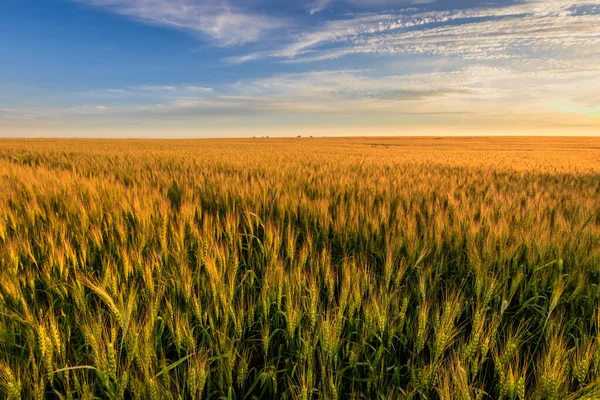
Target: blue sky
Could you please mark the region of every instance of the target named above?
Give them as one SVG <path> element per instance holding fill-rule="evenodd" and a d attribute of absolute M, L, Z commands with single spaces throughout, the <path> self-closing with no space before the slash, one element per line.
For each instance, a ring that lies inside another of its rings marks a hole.
<path fill-rule="evenodd" d="M 199 137 L 310 135 L 525 134 L 600 134 L 600 0 L 501 0 L 493 1 L 327 0 L 302 1 L 290 0 L 4 0 L 0 14 L 0 136 Z"/>

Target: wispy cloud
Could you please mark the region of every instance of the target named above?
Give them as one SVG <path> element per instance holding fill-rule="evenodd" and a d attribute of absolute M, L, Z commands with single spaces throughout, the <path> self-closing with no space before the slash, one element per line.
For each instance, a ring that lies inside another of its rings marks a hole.
<path fill-rule="evenodd" d="M 266 78 L 246 80 L 219 87 L 216 93 L 210 90 L 210 96 L 204 96 L 204 87 L 197 91 L 184 86 L 165 91 L 163 96 L 149 98 L 142 104 L 116 106 L 102 103 L 42 110 L 10 110 L 0 110 L 0 117 L 10 115 L 42 120 L 74 117 L 91 118 L 115 118 L 124 120 L 179 119 L 208 121 L 228 116 L 238 122 L 261 116 L 275 118 L 285 115 L 328 115 L 337 118 L 380 115 L 395 118 L 405 115 L 415 116 L 450 115 L 471 115 L 470 119 L 501 122 L 507 120 L 534 121 L 548 123 L 574 119 L 576 114 L 591 118 L 597 117 L 600 103 L 600 62 L 548 61 L 532 65 L 530 61 L 519 60 L 508 66 L 470 66 L 443 72 L 414 73 L 402 75 L 381 75 L 375 70 L 328 70 L 297 73 L 277 74 Z"/>
<path fill-rule="evenodd" d="M 413 4 L 417 5 L 435 2 L 437 0 L 315 0 L 310 3 L 308 9 L 311 14 L 313 14 L 324 10 L 336 2 L 349 4 L 359 8 L 376 7 L 390 7 L 405 6 L 408 4 Z"/>
<path fill-rule="evenodd" d="M 212 93 L 214 89 L 210 87 L 187 85 L 139 85 L 123 88 L 97 89 L 85 92 L 82 95 L 97 97 L 117 97 L 121 98 L 130 97 L 147 97 L 168 96 L 166 97 L 181 96 L 191 93 L 197 96 L 201 94 L 207 95 Z"/>
<path fill-rule="evenodd" d="M 139 86 L 132 88 L 135 89 L 144 91 L 155 92 L 163 92 L 165 91 L 170 92 L 175 90 L 176 88 L 173 86 L 165 86 L 145 85 L 141 85 L 143 86 Z"/>
<path fill-rule="evenodd" d="M 0 121 L 5 120 L 11 120 L 32 121 L 34 120 L 51 118 L 56 116 L 56 113 L 52 110 L 43 109 L 37 108 L 0 108 Z"/>
<path fill-rule="evenodd" d="M 185 86 L 185 88 L 183 88 L 187 91 L 199 93 L 198 92 L 204 93 L 211 92 L 215 89 L 209 87 L 193 86 Z"/>
<path fill-rule="evenodd" d="M 322 27 L 300 34 L 296 40 L 277 49 L 252 53 L 229 59 L 230 62 L 243 62 L 269 57 L 300 61 L 315 61 L 342 57 L 351 54 L 395 54 L 399 53 L 428 54 L 443 56 L 455 56 L 467 59 L 503 59 L 523 56 L 528 51 L 548 51 L 556 49 L 597 46 L 600 42 L 600 0 L 530 0 L 519 4 L 500 7 L 482 7 L 459 10 L 419 12 L 412 9 L 393 14 L 359 14 L 349 18 L 327 21 Z"/>
<path fill-rule="evenodd" d="M 310 14 L 314 14 L 319 12 L 323 10 L 333 3 L 334 0 L 315 0 L 309 4 L 308 11 L 309 9 Z"/>
<path fill-rule="evenodd" d="M 198 34 L 213 40 L 217 44 L 227 46 L 259 41 L 269 31 L 282 27 L 285 23 L 280 18 L 254 13 L 246 10 L 238 4 L 230 4 L 225 1 L 197 0 L 75 0 L 81 3 L 107 10 L 107 11 L 133 18 L 142 22 L 149 24 L 183 30 Z"/>
<path fill-rule="evenodd" d="M 216 44 L 225 46 L 262 41 L 269 32 L 278 31 L 277 35 L 268 37 L 268 44 L 261 43 L 260 50 L 226 58 L 227 63 L 238 64 L 266 58 L 273 58 L 288 62 L 311 62 L 339 58 L 353 54 L 422 54 L 453 57 L 471 60 L 498 60 L 522 57 L 528 54 L 568 49 L 587 48 L 600 45 L 600 0 L 530 0 L 493 7 L 485 6 L 443 11 L 425 11 L 421 9 L 409 8 L 393 13 L 360 13 L 322 22 L 315 28 L 310 25 L 297 26 L 296 34 L 292 34 L 290 17 L 286 19 L 252 9 L 250 4 L 235 0 L 212 1 L 208 0 L 75 0 L 89 5 L 151 24 L 189 31 L 211 39 Z M 421 0 L 337 0 L 355 6 L 382 6 L 396 7 L 429 2 Z M 336 0 L 315 0 L 307 4 L 307 9 L 312 15 L 331 6 Z"/>

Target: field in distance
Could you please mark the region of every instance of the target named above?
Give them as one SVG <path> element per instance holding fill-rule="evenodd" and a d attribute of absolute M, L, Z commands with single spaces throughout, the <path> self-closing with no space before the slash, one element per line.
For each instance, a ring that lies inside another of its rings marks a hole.
<path fill-rule="evenodd" d="M 193 140 L 0 140 L 0 398 L 115 399 L 260 399 L 540 399 L 599 398 L 600 389 L 600 139 L 594 138 L 329 138 Z"/>

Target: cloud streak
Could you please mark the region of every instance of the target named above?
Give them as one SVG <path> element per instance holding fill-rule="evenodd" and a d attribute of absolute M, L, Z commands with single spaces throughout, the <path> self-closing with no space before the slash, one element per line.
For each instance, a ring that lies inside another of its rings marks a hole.
<path fill-rule="evenodd" d="M 223 46 L 230 46 L 259 41 L 268 32 L 282 27 L 285 23 L 279 18 L 247 11 L 239 5 L 222 1 L 200 0 L 75 0 L 81 3 L 135 19 L 148 24 L 186 31 L 198 34 L 213 41 L 213 43 Z"/>
<path fill-rule="evenodd" d="M 296 61 L 315 61 L 338 58 L 353 54 L 427 54 L 441 56 L 452 56 L 466 59 L 487 60 L 513 58 L 523 56 L 527 51 L 546 52 L 558 49 L 569 49 L 594 46 L 600 44 L 600 0 L 531 0 L 520 4 L 501 7 L 475 8 L 461 10 L 418 12 L 412 9 L 393 14 L 360 14 L 350 18 L 327 21 L 322 27 L 303 33 L 295 40 L 277 49 L 252 53 L 229 59 L 233 63 L 240 63 L 267 57 Z"/>
<path fill-rule="evenodd" d="M 314 14 L 324 10 L 325 9 L 333 3 L 333 0 L 316 0 L 309 4 L 309 5 L 308 9 L 310 14 Z"/>
<path fill-rule="evenodd" d="M 141 104 L 116 106 L 102 103 L 79 106 L 34 110 L 0 110 L 0 117 L 23 118 L 30 120 L 68 120 L 72 118 L 102 119 L 143 122 L 157 119 L 168 121 L 192 120 L 213 121 L 225 118 L 242 123 L 259 117 L 276 118 L 287 115 L 314 117 L 319 115 L 334 118 L 358 117 L 365 118 L 380 116 L 391 119 L 406 116 L 436 116 L 443 118 L 459 115 L 468 115 L 470 120 L 503 123 L 508 120 L 525 121 L 532 123 L 568 121 L 575 124 L 588 123 L 598 116 L 600 97 L 600 63 L 584 62 L 549 61 L 534 67 L 527 61 L 518 61 L 510 67 L 472 66 L 441 72 L 414 73 L 403 75 L 377 75 L 371 70 L 328 70 L 299 73 L 278 74 L 267 78 L 247 80 L 221 86 L 206 97 L 204 90 L 196 91 L 174 86 L 176 90 L 167 89 Z"/>
<path fill-rule="evenodd" d="M 81 93 L 85 96 L 115 98 L 140 97 L 144 98 L 149 97 L 160 97 L 165 96 L 169 97 L 176 96 L 183 96 L 192 94 L 197 96 L 202 95 L 206 96 L 212 94 L 214 89 L 211 87 L 187 85 L 141 85 L 122 88 L 96 89 Z"/>

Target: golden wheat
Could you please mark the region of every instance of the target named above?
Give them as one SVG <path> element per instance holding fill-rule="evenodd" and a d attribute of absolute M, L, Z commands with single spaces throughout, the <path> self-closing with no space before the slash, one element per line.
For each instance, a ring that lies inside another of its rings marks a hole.
<path fill-rule="evenodd" d="M 506 399 L 598 398 L 600 374 L 600 140 L 567 138 L 360 138 L 174 141 L 0 140 L 0 396 L 4 398 L 84 398 L 188 399 L 205 398 L 369 399 L 374 398 Z"/>

